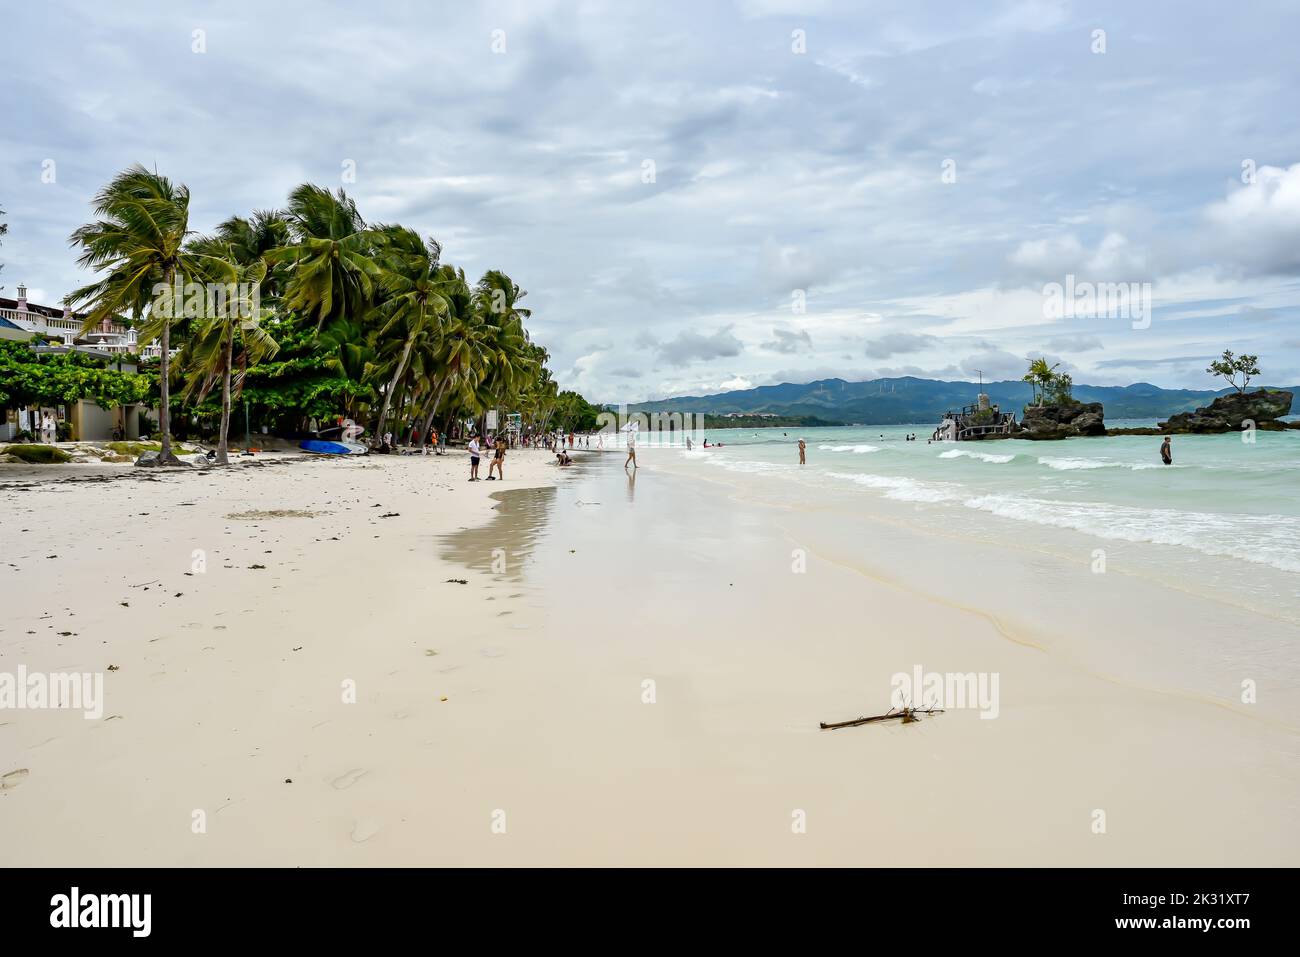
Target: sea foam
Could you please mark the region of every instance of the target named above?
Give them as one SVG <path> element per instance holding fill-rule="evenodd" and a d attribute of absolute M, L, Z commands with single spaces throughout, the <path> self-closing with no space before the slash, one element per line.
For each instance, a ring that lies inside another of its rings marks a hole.
<path fill-rule="evenodd" d="M 1271 566 L 1288 572 L 1300 572 L 1300 555 L 1295 544 L 1300 538 L 1300 519 L 1281 515 L 1229 514 L 1127 506 L 1102 503 L 1068 502 L 995 494 L 967 498 L 963 503 L 968 507 L 1006 518 L 1071 529 L 1102 538 L 1189 548 L 1207 555 L 1229 557 Z"/>
<path fill-rule="evenodd" d="M 995 454 L 957 449 L 953 449 L 940 454 L 938 458 L 945 459 L 970 458 L 993 464 L 1006 464 L 1016 458 L 1015 454 Z"/>
<path fill-rule="evenodd" d="M 1108 468 L 1121 468 L 1134 471 L 1159 468 L 1165 467 L 1158 463 L 1130 463 L 1082 458 L 1060 457 L 1047 457 L 1038 457 L 1038 463 L 1055 470 L 1066 471 L 1089 470 Z"/>
<path fill-rule="evenodd" d="M 959 487 L 938 483 L 927 483 L 904 477 L 883 476 L 866 473 L 850 473 L 826 472 L 829 477 L 850 481 L 856 484 L 885 491 L 885 497 L 894 500 L 916 502 L 936 502 L 952 501 L 961 497 Z"/>
<path fill-rule="evenodd" d="M 821 445 L 817 447 L 821 450 L 840 453 L 845 452 L 850 452 L 854 454 L 865 454 L 880 451 L 880 447 L 867 444 L 858 444 L 854 445 Z"/>

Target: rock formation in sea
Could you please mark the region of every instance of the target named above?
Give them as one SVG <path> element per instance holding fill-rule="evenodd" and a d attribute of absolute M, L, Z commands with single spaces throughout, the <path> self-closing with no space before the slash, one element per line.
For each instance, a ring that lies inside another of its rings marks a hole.
<path fill-rule="evenodd" d="M 1049 440 L 1085 436 L 1106 436 L 1102 403 L 1087 403 L 1051 404 L 1040 406 L 1032 405 L 1025 407 L 1019 430 L 1014 437 L 1033 440 Z"/>
<path fill-rule="evenodd" d="M 1261 390 L 1250 393 L 1232 393 L 1217 397 L 1209 406 L 1199 408 L 1192 412 L 1177 413 L 1158 425 L 1161 430 L 1173 433 L 1221 433 L 1240 430 L 1245 422 L 1253 422 L 1256 427 L 1267 427 L 1290 412 L 1293 396 L 1288 390 Z"/>

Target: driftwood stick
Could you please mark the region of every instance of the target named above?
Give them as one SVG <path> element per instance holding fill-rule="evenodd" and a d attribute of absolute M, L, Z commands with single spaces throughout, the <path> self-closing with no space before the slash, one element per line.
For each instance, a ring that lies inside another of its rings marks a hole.
<path fill-rule="evenodd" d="M 931 707 L 923 709 L 905 707 L 898 710 L 891 708 L 886 714 L 860 717 L 856 719 L 834 723 L 820 722 L 820 730 L 831 730 L 859 726 L 869 723 L 900 718 L 905 724 L 919 720 L 915 715 L 944 713 L 942 709 Z"/>

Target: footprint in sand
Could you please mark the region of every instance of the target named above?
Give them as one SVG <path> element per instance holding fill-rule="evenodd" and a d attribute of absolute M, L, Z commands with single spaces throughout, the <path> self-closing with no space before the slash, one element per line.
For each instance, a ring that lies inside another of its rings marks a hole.
<path fill-rule="evenodd" d="M 0 776 L 0 791 L 13 789 L 19 785 L 29 774 L 29 770 L 25 768 L 20 768 Z"/>
<path fill-rule="evenodd" d="M 351 834 L 351 840 L 355 843 L 364 843 L 376 835 L 382 828 L 382 823 L 374 819 L 368 818 L 361 818 L 354 822 Z"/>
<path fill-rule="evenodd" d="M 503 650 L 498 648 L 485 648 L 480 650 L 480 654 L 484 657 L 489 658 L 498 658 L 503 656 L 507 653 Z"/>
<path fill-rule="evenodd" d="M 333 780 L 332 785 L 335 789 L 345 789 L 351 787 L 367 773 L 366 769 L 354 769 Z"/>

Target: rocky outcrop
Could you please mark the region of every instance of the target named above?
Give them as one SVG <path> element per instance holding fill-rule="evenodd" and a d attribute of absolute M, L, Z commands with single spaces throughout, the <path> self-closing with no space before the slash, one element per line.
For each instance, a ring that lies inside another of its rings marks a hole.
<path fill-rule="evenodd" d="M 1106 432 L 1102 403 L 1075 403 L 1026 407 L 1016 437 L 1033 440 L 1050 440 L 1086 436 L 1104 436 Z"/>
<path fill-rule="evenodd" d="M 1174 433 L 1214 434 L 1240 430 L 1245 422 L 1252 422 L 1258 428 L 1290 413 L 1293 396 L 1292 392 L 1260 390 L 1252 393 L 1233 393 L 1216 398 L 1210 405 L 1191 412 L 1178 413 L 1158 425 L 1161 430 Z"/>

